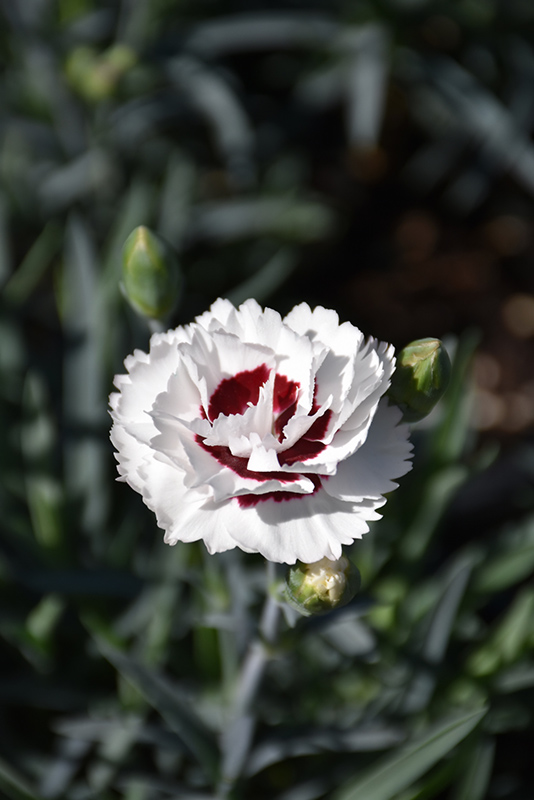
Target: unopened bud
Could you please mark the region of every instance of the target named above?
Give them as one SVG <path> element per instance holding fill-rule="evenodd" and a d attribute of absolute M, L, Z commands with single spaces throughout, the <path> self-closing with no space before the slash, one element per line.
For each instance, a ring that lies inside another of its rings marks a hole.
<path fill-rule="evenodd" d="M 150 319 L 163 319 L 172 311 L 179 297 L 181 281 L 181 275 L 176 258 L 170 247 L 159 237 L 144 226 L 139 226 L 128 237 L 123 248 L 123 291 L 129 302 L 138 313 Z"/>
<path fill-rule="evenodd" d="M 446 390 L 450 379 L 451 365 L 448 355 L 440 340 L 432 338 L 427 338 L 414 341 L 405 347 L 397 357 L 397 364 L 388 393 L 390 400 L 400 408 L 403 413 L 403 422 L 417 422 L 429 414 Z"/>
<path fill-rule="evenodd" d="M 359 570 L 343 555 L 339 560 L 331 560 L 326 557 L 317 562 L 310 564 L 298 562 L 293 566 L 289 567 L 286 577 L 285 599 L 304 616 L 318 615 L 323 614 L 345 605 L 352 600 L 359 588 L 361 582 Z"/>
<path fill-rule="evenodd" d="M 116 44 L 103 53 L 99 53 L 91 47 L 83 45 L 76 47 L 70 54 L 66 63 L 66 72 L 67 78 L 75 90 L 88 101 L 99 102 L 113 96 L 121 79 L 135 64 L 137 60 L 137 55 L 131 48 L 123 44 Z"/>

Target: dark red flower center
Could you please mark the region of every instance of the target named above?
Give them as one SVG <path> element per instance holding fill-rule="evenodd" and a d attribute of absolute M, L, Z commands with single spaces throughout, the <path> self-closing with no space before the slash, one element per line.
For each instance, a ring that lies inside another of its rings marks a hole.
<path fill-rule="evenodd" d="M 229 415 L 243 414 L 249 405 L 257 405 L 261 388 L 269 378 L 270 371 L 265 363 L 253 370 L 241 372 L 230 378 L 224 379 L 220 382 L 210 398 L 208 410 L 208 418 L 212 423 L 220 414 Z"/>
<path fill-rule="evenodd" d="M 270 370 L 265 363 L 252 370 L 243 371 L 229 378 L 223 379 L 211 395 L 207 412 L 201 407 L 201 416 L 213 423 L 220 414 L 228 415 L 243 414 L 249 406 L 257 404 L 261 388 L 269 378 Z M 288 484 L 300 480 L 301 474 L 281 471 L 269 472 L 260 472 L 252 471 L 247 468 L 248 458 L 234 456 L 227 446 L 207 446 L 203 437 L 197 435 L 195 440 L 221 464 L 229 468 L 241 477 L 261 482 L 275 479 Z M 280 441 L 285 440 L 284 428 L 296 412 L 299 395 L 300 385 L 283 375 L 277 373 L 274 380 L 273 403 L 273 431 Z M 327 430 L 331 412 L 328 410 L 315 420 L 306 433 L 288 449 L 278 454 L 278 458 L 281 465 L 304 461 L 313 458 L 327 447 L 322 441 Z M 252 494 L 238 496 L 239 504 L 244 508 L 268 499 L 279 501 L 306 496 L 292 492 L 269 492 L 262 495 Z M 303 473 L 314 482 L 315 492 L 321 487 L 321 477 L 311 473 Z M 316 414 L 319 408 L 316 401 L 317 387 L 315 385 L 314 398 L 309 416 Z"/>

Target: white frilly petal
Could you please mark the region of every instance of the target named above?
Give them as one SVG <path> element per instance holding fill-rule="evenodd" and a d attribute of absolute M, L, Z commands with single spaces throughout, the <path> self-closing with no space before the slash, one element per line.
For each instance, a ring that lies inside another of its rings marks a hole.
<path fill-rule="evenodd" d="M 237 547 L 277 562 L 314 561 L 339 558 L 342 547 L 363 536 L 385 502 L 384 494 L 397 487 L 394 481 L 411 468 L 407 426 L 400 424 L 400 412 L 384 399 L 395 365 L 393 347 L 367 338 L 349 322 L 340 325 L 336 312 L 320 307 L 296 306 L 285 318 L 249 299 L 237 309 L 228 301 L 220 299 L 194 323 L 152 336 L 148 353 L 137 350 L 125 360 L 126 374 L 115 376 L 116 391 L 111 395 L 112 437 L 120 479 L 129 483 L 154 513 L 168 543 L 202 540 L 211 554 Z M 238 374 L 255 371 L 262 383 L 252 387 L 249 401 L 245 408 L 241 387 L 233 400 L 236 383 L 223 383 Z M 287 385 L 288 393 L 282 404 L 276 395 Z"/>
<path fill-rule="evenodd" d="M 365 442 L 354 454 L 339 464 L 336 474 L 324 481 L 325 491 L 333 497 L 344 501 L 356 502 L 366 499 L 376 500 L 382 498 L 384 494 L 395 489 L 397 485 L 393 480 L 407 473 L 412 466 L 410 461 L 412 446 L 408 439 L 409 427 L 400 423 L 402 415 L 397 406 L 388 406 L 387 401 L 382 401 L 379 406 Z"/>

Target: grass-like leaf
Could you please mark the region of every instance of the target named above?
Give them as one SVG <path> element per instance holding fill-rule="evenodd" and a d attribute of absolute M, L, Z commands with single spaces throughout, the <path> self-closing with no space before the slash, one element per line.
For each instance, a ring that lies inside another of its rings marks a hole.
<path fill-rule="evenodd" d="M 502 591 L 518 583 L 528 577 L 534 568 L 534 519 L 530 516 L 523 525 L 513 528 L 506 527 L 497 546 L 480 565 L 475 572 L 473 585 L 476 592 L 487 593 Z"/>
<path fill-rule="evenodd" d="M 254 775 L 267 767 L 291 758 L 329 752 L 361 752 L 385 749 L 403 740 L 404 734 L 400 728 L 379 723 L 373 726 L 364 726 L 347 731 L 340 729 L 318 727 L 307 733 L 290 729 L 264 739 L 252 753 L 246 771 L 248 775 Z"/>
<path fill-rule="evenodd" d="M 489 739 L 478 742 L 474 753 L 466 770 L 457 785 L 451 800 L 484 800 L 488 787 L 493 766 L 495 746 L 494 740 Z"/>
<path fill-rule="evenodd" d="M 113 664 L 120 674 L 133 684 L 152 707 L 160 713 L 172 730 L 180 736 L 187 748 L 203 767 L 208 776 L 213 780 L 217 777 L 218 751 L 214 738 L 193 710 L 179 689 L 159 674 L 110 646 L 101 639 L 97 638 L 98 647 L 104 656 Z"/>
<path fill-rule="evenodd" d="M 429 617 L 429 627 L 421 651 L 421 656 L 427 666 L 422 668 L 415 674 L 410 686 L 403 706 L 405 713 L 413 713 L 426 707 L 434 690 L 437 677 L 430 668 L 442 662 L 445 656 L 454 623 L 457 617 L 459 607 L 468 583 L 471 572 L 473 556 L 469 555 L 463 555 L 453 564 L 441 594 Z"/>
<path fill-rule="evenodd" d="M 425 736 L 420 738 L 377 762 L 344 786 L 333 796 L 333 800 L 389 800 L 426 772 L 472 731 L 486 713 L 486 709 L 472 712 L 446 721 L 436 726 Z"/>
<path fill-rule="evenodd" d="M 257 298 L 260 302 L 266 299 L 283 284 L 293 271 L 296 265 L 295 254 L 291 247 L 281 249 L 255 274 L 227 293 L 228 299 L 237 306 L 249 297 Z"/>
<path fill-rule="evenodd" d="M 20 304 L 28 298 L 52 262 L 58 251 L 60 246 L 62 235 L 61 229 L 54 221 L 50 221 L 45 226 L 35 241 L 29 249 L 19 267 L 11 276 L 4 288 L 4 295 L 8 301 L 14 304 Z"/>
<path fill-rule="evenodd" d="M 12 767 L 4 761 L 0 759 L 0 789 L 4 794 L 2 796 L 15 800 L 40 800 L 39 796 L 26 779 L 22 776 Z"/>

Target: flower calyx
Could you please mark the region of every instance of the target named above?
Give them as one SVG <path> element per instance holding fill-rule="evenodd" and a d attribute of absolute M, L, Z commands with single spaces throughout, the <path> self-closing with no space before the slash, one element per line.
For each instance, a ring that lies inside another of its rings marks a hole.
<path fill-rule="evenodd" d="M 119 84 L 123 77 L 134 68 L 138 60 L 136 52 L 128 45 L 119 43 L 100 53 L 90 46 L 82 45 L 75 47 L 68 57 L 65 66 L 65 71 L 67 79 L 75 91 L 88 102 L 96 104 L 109 99 L 115 95 Z"/>
<path fill-rule="evenodd" d="M 403 422 L 410 423 L 416 422 L 427 416 L 441 398 L 448 387 L 451 371 L 450 359 L 441 341 L 435 338 L 425 338 L 411 342 L 399 353 L 395 370 L 388 393 L 390 401 L 398 406 L 403 414 Z"/>
<path fill-rule="evenodd" d="M 156 234 L 144 226 L 138 226 L 128 237 L 123 247 L 122 258 L 122 289 L 125 296 L 136 312 L 149 319 L 162 320 L 172 312 L 179 298 L 181 283 L 181 273 L 175 256 L 169 245 Z"/>
<path fill-rule="evenodd" d="M 331 560 L 325 557 L 315 563 L 309 564 L 299 562 L 289 567 L 286 575 L 285 594 L 286 601 L 304 616 L 323 615 L 350 602 L 360 588 L 361 578 L 358 570 L 347 557 L 342 555 L 338 560 Z"/>

